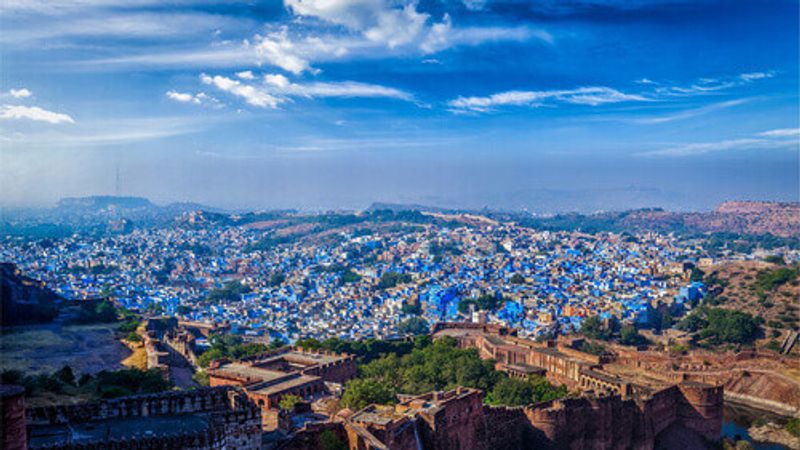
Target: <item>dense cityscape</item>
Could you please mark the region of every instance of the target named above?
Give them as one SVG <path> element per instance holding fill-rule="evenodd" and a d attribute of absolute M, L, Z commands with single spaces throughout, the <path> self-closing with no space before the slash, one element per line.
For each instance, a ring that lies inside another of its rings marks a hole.
<path fill-rule="evenodd" d="M 384 227 L 332 229 L 323 238 L 285 239 L 283 244 L 269 228 L 209 225 L 151 229 L 98 239 L 82 236 L 3 246 L 0 259 L 14 261 L 26 274 L 44 280 L 65 298 L 78 299 L 112 296 L 125 308 L 210 323 L 228 322 L 235 332 L 252 336 L 273 335 L 291 342 L 303 337 L 356 339 L 398 336 L 398 324 L 417 314 L 429 323 L 468 319 L 501 324 L 520 328 L 531 337 L 578 331 L 583 318 L 595 315 L 641 324 L 649 323 L 654 309 L 664 304 L 678 314 L 698 301 L 705 291 L 701 280 L 686 281 L 684 264 L 696 264 L 704 255 L 696 243 L 657 233 L 629 234 L 538 231 L 514 225 L 489 221 L 475 225 L 415 225 L 396 230 Z M 469 308 L 469 300 L 489 298 L 489 304 Z M 731 255 L 740 259 L 754 255 Z"/>
<path fill-rule="evenodd" d="M 800 3 L 796 0 L 103 0 L 0 0 L 0 450 L 800 450 Z"/>

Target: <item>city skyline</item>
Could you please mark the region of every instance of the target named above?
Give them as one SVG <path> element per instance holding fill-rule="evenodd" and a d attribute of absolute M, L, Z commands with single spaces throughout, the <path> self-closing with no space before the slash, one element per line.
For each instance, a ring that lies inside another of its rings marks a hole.
<path fill-rule="evenodd" d="M 125 4 L 99 1 L 9 2 L 1 6 L 3 76 L 0 118 L 2 206 L 49 206 L 62 197 L 117 193 L 150 197 L 154 202 L 193 201 L 228 208 L 363 208 L 376 201 L 468 208 L 582 210 L 659 206 L 675 209 L 707 209 L 726 199 L 798 200 L 798 5 L 794 2 L 715 2 L 586 0 L 573 2 L 455 1 L 340 1 L 230 2 L 180 1 L 166 5 L 146 0 Z"/>

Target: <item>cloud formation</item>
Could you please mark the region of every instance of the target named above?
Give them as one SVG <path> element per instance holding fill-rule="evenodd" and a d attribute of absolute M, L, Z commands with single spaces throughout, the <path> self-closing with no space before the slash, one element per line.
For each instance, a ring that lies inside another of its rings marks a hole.
<path fill-rule="evenodd" d="M 352 81 L 332 82 L 293 83 L 285 76 L 281 74 L 265 74 L 261 84 L 247 84 L 241 81 L 218 75 L 213 76 L 205 74 L 201 76 L 201 83 L 214 86 L 219 89 L 242 99 L 250 105 L 262 108 L 277 108 L 280 104 L 289 102 L 292 97 L 315 98 L 328 98 L 332 97 L 347 98 L 357 97 L 362 98 L 389 98 L 409 101 L 413 100 L 413 96 L 401 90 L 389 87 Z"/>
<path fill-rule="evenodd" d="M 601 86 L 581 87 L 573 89 L 561 90 L 529 91 L 507 91 L 483 97 L 459 97 L 447 103 L 455 112 L 490 112 L 500 106 L 514 106 L 537 107 L 547 104 L 555 104 L 562 103 L 595 106 L 604 104 L 637 101 L 635 102 L 649 101 L 645 97 L 635 94 L 627 94 L 613 88 Z"/>
<path fill-rule="evenodd" d="M 722 152 L 752 150 L 767 150 L 784 149 L 797 150 L 800 146 L 800 129 L 779 129 L 759 133 L 752 137 L 724 140 L 711 142 L 693 143 L 684 144 L 647 152 L 639 155 L 646 156 L 677 157 L 686 156 L 693 156 L 716 152 Z"/>
<path fill-rule="evenodd" d="M 46 122 L 53 124 L 68 123 L 75 123 L 73 118 L 66 114 L 49 111 L 35 106 L 30 107 L 14 105 L 3 105 L 0 109 L 0 119 L 23 119 Z"/>
<path fill-rule="evenodd" d="M 32 92 L 29 90 L 25 88 L 20 88 L 22 89 L 11 89 L 10 88 L 9 93 L 12 97 L 20 99 L 23 98 L 27 98 L 31 96 L 32 96 Z"/>
<path fill-rule="evenodd" d="M 220 102 L 215 98 L 210 96 L 203 92 L 200 92 L 196 94 L 180 92 L 171 90 L 164 94 L 170 99 L 179 102 L 184 103 L 203 104 L 208 103 L 217 104 Z"/>

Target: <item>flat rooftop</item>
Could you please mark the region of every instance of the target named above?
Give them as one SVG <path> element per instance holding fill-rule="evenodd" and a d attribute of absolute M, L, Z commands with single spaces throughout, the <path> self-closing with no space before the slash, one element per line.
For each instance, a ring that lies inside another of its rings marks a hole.
<path fill-rule="evenodd" d="M 350 421 L 380 425 L 384 426 L 392 422 L 406 418 L 406 416 L 397 412 L 393 406 L 381 405 L 370 405 L 350 417 Z"/>
<path fill-rule="evenodd" d="M 209 426 L 209 419 L 207 415 L 199 413 L 197 414 L 186 414 L 140 417 L 118 418 L 74 424 L 39 426 L 30 426 L 29 431 L 29 447 L 34 448 L 67 444 L 67 443 L 78 444 L 101 443 L 108 439 L 139 438 L 162 436 L 180 435 L 185 433 L 201 431 Z"/>
<path fill-rule="evenodd" d="M 320 380 L 320 378 L 315 376 L 299 375 L 301 376 L 296 376 L 259 389 L 252 390 L 253 393 L 264 395 L 270 395 L 306 384 Z"/>
<path fill-rule="evenodd" d="M 343 360 L 347 358 L 346 356 L 331 355 L 323 354 L 301 352 L 294 350 L 289 351 L 271 356 L 259 361 L 260 362 L 267 362 L 280 360 L 282 359 L 291 362 L 310 366 L 313 365 L 331 363 Z"/>
<path fill-rule="evenodd" d="M 218 374 L 222 376 L 229 375 L 236 378 L 247 378 L 251 379 L 255 382 L 259 382 L 272 381 L 286 376 L 288 373 L 248 365 L 234 362 L 225 364 L 216 369 L 211 370 L 210 373 L 214 374 Z"/>

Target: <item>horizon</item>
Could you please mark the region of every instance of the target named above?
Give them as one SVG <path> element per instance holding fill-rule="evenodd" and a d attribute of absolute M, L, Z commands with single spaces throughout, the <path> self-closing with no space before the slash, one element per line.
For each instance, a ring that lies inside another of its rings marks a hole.
<path fill-rule="evenodd" d="M 158 202 L 146 197 L 137 196 L 96 194 L 78 197 L 62 197 L 53 204 L 42 206 L 22 206 L 6 208 L 8 212 L 24 211 L 35 212 L 43 212 L 67 206 L 61 204 L 69 201 L 96 200 L 111 202 L 125 200 L 146 201 L 149 207 L 164 208 L 189 205 L 196 207 L 193 211 L 219 213 L 232 215 L 253 213 L 280 212 L 303 214 L 358 214 L 376 210 L 419 211 L 425 213 L 462 214 L 479 214 L 487 213 L 510 214 L 528 214 L 535 217 L 546 217 L 570 215 L 574 214 L 586 216 L 621 213 L 633 211 L 659 210 L 676 214 L 697 213 L 713 213 L 725 204 L 734 203 L 750 203 L 784 205 L 799 205 L 800 201 L 781 201 L 746 199 L 731 199 L 725 200 L 709 209 L 682 210 L 678 209 L 670 209 L 659 206 L 650 206 L 634 208 L 606 210 L 572 210 L 566 209 L 550 211 L 544 211 L 524 209 L 512 209 L 492 208 L 488 206 L 473 209 L 456 207 L 374 201 L 365 207 L 353 209 L 343 208 L 329 209 L 271 208 L 227 208 L 216 205 L 181 200 Z"/>
<path fill-rule="evenodd" d="M 361 210 L 375 202 L 426 205 L 434 207 L 545 212 L 619 210 L 658 207 L 673 211 L 709 210 L 726 200 L 797 201 L 800 190 L 800 129 L 797 2 L 775 1 L 770 7 L 743 1 L 583 0 L 529 4 L 513 0 L 337 1 L 230 2 L 220 5 L 202 0 L 184 0 L 167 5 L 151 0 L 119 5 L 112 1 L 28 0 L 1 5 L 3 78 L 0 93 L 0 207 L 47 207 L 61 198 L 95 195 L 143 196 L 157 203 L 192 202 L 228 209 Z"/>

